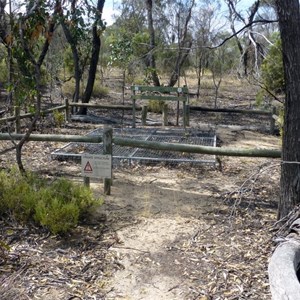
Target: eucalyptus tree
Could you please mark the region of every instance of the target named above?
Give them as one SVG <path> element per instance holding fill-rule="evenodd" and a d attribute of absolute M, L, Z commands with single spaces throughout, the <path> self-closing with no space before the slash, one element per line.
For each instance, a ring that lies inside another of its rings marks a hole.
<path fill-rule="evenodd" d="M 14 66 L 14 73 L 9 83 L 8 90 L 15 93 L 14 104 L 26 108 L 30 107 L 34 113 L 34 118 L 28 125 L 24 136 L 19 142 L 15 144 L 16 150 L 16 158 L 20 171 L 25 172 L 22 160 L 22 147 L 34 129 L 35 126 L 40 117 L 42 97 L 42 66 L 45 60 L 56 24 L 54 20 L 59 8 L 57 0 L 50 4 L 48 1 L 30 1 L 18 3 L 14 10 L 14 14 L 9 23 L 5 21 L 7 17 L 5 9 L 7 2 L 2 0 L 0 5 L 1 35 L 1 43 L 11 50 Z"/>
<path fill-rule="evenodd" d="M 167 85 L 170 86 L 174 86 L 178 80 L 180 76 L 181 70 L 184 65 L 187 61 L 193 42 L 192 33 L 190 29 L 191 25 L 192 14 L 195 7 L 195 0 L 184 0 L 174 1 L 166 0 L 164 4 L 165 9 L 158 12 L 157 17 L 165 21 L 165 26 L 163 27 L 164 33 L 165 48 L 174 53 L 170 58 L 168 63 L 172 66 Z"/>
<path fill-rule="evenodd" d="M 75 90 L 73 97 L 74 102 L 78 102 L 80 95 L 80 84 L 86 65 L 88 65 L 88 78 L 82 98 L 82 103 L 88 103 L 91 97 L 96 75 L 101 45 L 101 36 L 106 26 L 105 22 L 102 19 L 102 14 L 105 0 L 98 0 L 96 4 L 78 0 L 71 0 L 67 1 L 58 1 L 61 8 L 59 12 L 60 22 L 67 40 L 72 51 L 74 68 Z M 87 114 L 87 107 L 81 107 L 78 114 Z"/>
<path fill-rule="evenodd" d="M 119 28 L 125 28 L 134 36 L 136 41 L 140 39 L 141 43 L 140 47 L 144 52 L 139 51 L 140 56 L 135 58 L 140 61 L 143 61 L 145 74 L 150 73 L 154 85 L 160 85 L 159 74 L 167 74 L 169 77 L 167 85 L 172 86 L 177 82 L 179 76 L 180 70 L 186 62 L 192 45 L 192 34 L 189 28 L 193 10 L 195 5 L 195 0 L 179 0 L 175 1 L 167 0 L 127 0 L 122 2 L 120 8 L 121 12 L 120 16 L 116 19 L 115 25 Z M 148 40 L 142 39 L 146 37 L 145 32 L 148 31 Z"/>
<path fill-rule="evenodd" d="M 151 75 L 153 83 L 156 86 L 160 86 L 160 82 L 157 74 L 155 57 L 153 52 L 154 52 L 156 44 L 155 37 L 155 33 L 153 21 L 153 0 L 145 0 L 145 2 L 147 10 L 148 32 L 149 32 L 149 50 L 146 57 L 146 66 L 151 69 L 150 70 Z"/>
<path fill-rule="evenodd" d="M 252 5 L 248 8 L 246 14 L 238 8 L 239 0 L 225 0 L 228 7 L 228 18 L 230 22 L 230 26 L 232 33 L 236 40 L 237 45 L 241 55 L 242 59 L 243 70 L 242 75 L 247 76 L 254 72 L 258 72 L 260 66 L 264 57 L 264 48 L 262 44 L 257 37 L 254 30 L 254 22 L 259 19 L 263 24 L 263 22 L 267 23 L 267 20 L 263 20 L 261 15 L 259 15 L 259 9 L 263 1 L 259 0 L 254 1 Z M 243 34 L 243 40 L 238 37 L 237 28 L 236 30 L 237 23 L 241 23 L 244 27 Z"/>
<path fill-rule="evenodd" d="M 75 0 L 69 2 L 57 0 L 53 1 L 39 0 L 19 1 L 15 7 L 12 22 L 8 24 L 7 20 L 7 16 L 5 8 L 7 4 L 6 0 L 1 0 L 0 11 L 0 19 L 1 25 L 0 35 L 2 44 L 12 49 L 14 68 L 13 80 L 9 85 L 8 90 L 14 92 L 14 101 L 16 105 L 23 105 L 25 109 L 29 107 L 34 113 L 34 118 L 28 126 L 23 139 L 15 145 L 16 149 L 16 158 L 20 171 L 25 172 L 22 160 L 22 147 L 34 129 L 36 124 L 40 118 L 41 107 L 42 103 L 42 68 L 51 43 L 53 40 L 53 35 L 58 24 L 66 24 L 66 35 L 69 34 L 72 38 L 80 36 L 85 28 L 87 21 L 89 25 L 92 47 L 89 46 L 89 70 L 87 83 L 83 97 L 83 101 L 87 102 L 90 97 L 94 82 L 100 48 L 100 37 L 104 29 L 104 25 L 101 18 L 104 0 L 98 0 L 97 4 L 84 11 L 78 7 L 79 3 Z M 84 0 L 82 4 L 87 4 Z"/>
<path fill-rule="evenodd" d="M 201 82 L 201 78 L 205 70 L 208 66 L 210 53 L 212 51 L 208 48 L 211 47 L 215 44 L 215 38 L 222 28 L 224 24 L 219 21 L 220 15 L 220 10 L 221 6 L 220 1 L 216 0 L 203 0 L 198 3 L 192 19 L 192 23 L 193 39 L 194 39 L 193 46 L 191 52 L 191 65 L 195 70 L 197 78 L 197 98 L 199 98 L 200 92 Z"/>
<path fill-rule="evenodd" d="M 275 33 L 279 32 L 276 10 L 275 4 L 273 0 L 263 0 L 265 1 L 261 1 L 260 8 L 259 8 L 256 20 L 261 20 L 261 21 L 265 20 L 268 22 L 263 23 L 262 22 L 258 28 L 259 29 L 255 29 L 254 33 L 259 35 L 257 36 L 263 36 L 263 39 L 267 39 L 271 38 L 274 34 Z M 274 20 L 274 23 L 269 21 Z"/>
<path fill-rule="evenodd" d="M 226 43 L 219 47 L 211 48 L 209 56 L 208 61 L 207 69 L 211 72 L 213 84 L 215 89 L 214 102 L 214 107 L 217 108 L 217 102 L 219 94 L 219 90 L 222 82 L 225 76 L 235 72 L 236 68 L 238 64 L 238 50 L 235 43 L 233 41 L 229 41 Z M 227 37 L 227 32 L 219 35 L 219 39 L 223 41 L 225 34 Z"/>
<path fill-rule="evenodd" d="M 126 28 L 128 33 L 130 33 L 133 35 L 137 33 L 144 28 L 145 28 L 146 24 L 146 8 L 144 0 L 122 0 L 118 8 L 120 12 L 119 16 L 116 19 L 114 25 L 118 28 Z"/>
<path fill-rule="evenodd" d="M 95 81 L 101 46 L 101 38 L 102 34 L 106 27 L 105 23 L 102 19 L 102 14 L 105 0 L 98 0 L 96 6 L 93 10 L 94 13 L 92 27 L 91 29 L 92 33 L 92 47 L 89 65 L 88 77 L 82 100 L 82 103 L 88 103 L 91 97 Z M 87 114 L 87 107 L 81 107 L 79 113 L 83 114 Z"/>
<path fill-rule="evenodd" d="M 106 47 L 109 52 L 108 56 L 109 58 L 109 65 L 115 66 L 121 68 L 123 76 L 127 73 L 133 76 L 137 74 L 144 73 L 146 78 L 148 57 L 147 55 L 149 50 L 149 37 L 147 29 L 147 13 L 145 0 L 130 0 L 128 1 L 121 1 L 119 8 L 120 13 L 113 25 L 109 27 L 106 33 Z"/>
<path fill-rule="evenodd" d="M 278 214 L 279 219 L 286 217 L 295 206 L 300 204 L 300 101 L 300 87 L 299 83 L 300 79 L 300 54 L 299 50 L 300 46 L 300 8 L 298 0 L 292 0 L 288 1 L 282 0 L 276 0 L 275 2 L 278 15 L 283 57 L 283 63 L 285 79 L 286 98 L 285 101 L 284 122 L 282 148 L 281 183 L 281 191 Z"/>

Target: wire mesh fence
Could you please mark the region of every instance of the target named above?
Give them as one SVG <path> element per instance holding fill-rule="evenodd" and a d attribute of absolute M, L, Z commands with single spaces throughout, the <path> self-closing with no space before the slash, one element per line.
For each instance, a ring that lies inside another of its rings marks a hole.
<path fill-rule="evenodd" d="M 215 132 L 207 132 L 190 129 L 170 129 L 136 128 L 128 128 L 124 129 L 114 129 L 113 136 L 116 137 L 144 141 L 149 141 L 165 143 L 183 144 L 207 146 L 216 147 L 216 136 Z M 113 143 L 113 164 L 118 165 L 121 163 L 126 163 L 130 164 L 134 161 L 140 163 L 155 163 L 160 162 L 181 163 L 185 162 L 194 163 L 198 163 L 215 164 L 216 160 L 214 155 L 199 154 L 174 151 L 158 150 L 134 147 L 120 146 Z M 87 143 L 70 143 L 65 146 L 52 152 L 52 158 L 62 160 L 80 160 L 82 154 L 86 153 L 93 154 L 103 154 L 103 144 Z M 102 136 L 103 132 L 102 127 L 89 133 L 88 135 L 98 135 Z"/>

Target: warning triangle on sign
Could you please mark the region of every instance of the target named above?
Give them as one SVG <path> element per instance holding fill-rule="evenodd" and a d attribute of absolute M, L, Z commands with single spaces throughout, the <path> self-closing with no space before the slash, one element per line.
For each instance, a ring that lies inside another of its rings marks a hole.
<path fill-rule="evenodd" d="M 92 166 L 91 165 L 89 161 L 88 161 L 85 166 L 84 169 L 85 172 L 93 172 Z"/>

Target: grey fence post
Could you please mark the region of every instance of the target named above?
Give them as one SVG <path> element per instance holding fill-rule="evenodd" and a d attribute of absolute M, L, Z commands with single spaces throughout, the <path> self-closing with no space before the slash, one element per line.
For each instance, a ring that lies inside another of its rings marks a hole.
<path fill-rule="evenodd" d="M 190 124 L 190 106 L 188 103 L 186 106 L 186 126 L 188 126 L 189 128 Z"/>
<path fill-rule="evenodd" d="M 164 126 L 168 126 L 168 105 L 165 103 L 164 102 L 162 109 L 163 125 Z"/>
<path fill-rule="evenodd" d="M 112 137 L 113 131 L 111 127 L 107 128 L 104 128 L 103 135 L 103 154 L 105 155 L 110 154 L 108 155 L 112 155 Z M 111 174 L 111 178 L 104 178 L 104 193 L 105 195 L 109 195 L 111 194 L 112 176 Z"/>
<path fill-rule="evenodd" d="M 147 113 L 148 109 L 147 105 L 143 105 L 142 108 L 142 126 L 146 126 Z"/>
<path fill-rule="evenodd" d="M 85 177 L 83 178 L 84 182 L 84 185 L 87 187 L 91 186 L 90 185 L 90 178 L 89 177 Z"/>
<path fill-rule="evenodd" d="M 20 133 L 21 129 L 20 120 L 20 106 L 16 106 L 14 107 L 15 123 L 15 133 Z"/>
<path fill-rule="evenodd" d="M 186 129 L 187 123 L 187 110 L 186 103 L 187 102 L 183 101 L 183 123 L 184 129 Z"/>
<path fill-rule="evenodd" d="M 65 100 L 65 121 L 68 122 L 70 121 L 70 108 L 69 101 L 66 97 Z"/>

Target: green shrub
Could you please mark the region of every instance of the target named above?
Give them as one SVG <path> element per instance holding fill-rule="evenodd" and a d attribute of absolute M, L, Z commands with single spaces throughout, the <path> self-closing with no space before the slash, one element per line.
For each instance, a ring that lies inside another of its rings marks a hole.
<path fill-rule="evenodd" d="M 272 106 L 272 98 L 269 93 L 265 90 L 264 89 L 260 89 L 257 93 L 255 97 L 255 102 L 257 106 L 266 109 L 270 109 Z"/>
<path fill-rule="evenodd" d="M 59 198 L 61 202 L 65 203 L 69 203 L 73 202 L 80 208 L 81 214 L 85 214 L 87 211 L 95 202 L 92 191 L 88 188 L 82 185 L 77 185 L 66 179 L 62 178 L 55 181 L 51 186 L 51 192 L 53 197 Z"/>
<path fill-rule="evenodd" d="M 71 202 L 69 203 L 63 203 L 60 199 L 56 198 L 50 198 L 50 201 L 46 202 L 45 199 L 42 199 L 37 203 L 35 213 L 35 220 L 42 225 L 48 228 L 54 234 L 60 233 L 64 233 L 75 227 L 77 225 L 79 217 L 79 208 L 76 204 Z"/>
<path fill-rule="evenodd" d="M 93 89 L 92 96 L 96 98 L 102 98 L 108 95 L 109 91 L 107 87 L 104 87 L 100 85 L 96 82 L 95 83 Z"/>
<path fill-rule="evenodd" d="M 154 100 L 150 100 L 148 104 L 148 111 L 156 113 L 161 113 L 163 109 L 164 101 Z"/>
<path fill-rule="evenodd" d="M 7 52 L 5 48 L 1 43 L 0 45 L 0 83 L 7 83 L 8 77 L 8 71 L 6 57 L 7 59 Z"/>
<path fill-rule="evenodd" d="M 4 59 L 0 60 L 0 83 L 5 83 L 7 82 L 8 74 L 7 65 Z"/>
<path fill-rule="evenodd" d="M 75 91 L 75 80 L 73 79 L 70 80 L 65 82 L 64 83 L 62 86 L 62 92 L 65 97 L 72 98 Z"/>
<path fill-rule="evenodd" d="M 284 91 L 285 87 L 284 76 L 282 56 L 282 51 L 281 40 L 279 36 L 275 36 L 275 40 L 262 64 L 261 69 L 261 73 L 263 82 L 268 89 L 275 92 L 279 92 Z"/>
<path fill-rule="evenodd" d="M 53 112 L 53 116 L 55 124 L 57 127 L 61 127 L 65 121 L 65 117 L 64 113 L 57 110 L 54 110 Z"/>
<path fill-rule="evenodd" d="M 0 240 L 0 262 L 1 260 L 4 261 L 7 259 L 7 255 L 10 250 L 10 249 L 9 245 L 4 242 L 5 241 Z"/>
<path fill-rule="evenodd" d="M 95 205 L 100 205 L 102 202 L 94 198 L 92 192 L 87 187 L 79 185 L 65 179 L 58 179 L 50 184 L 46 181 L 33 174 L 27 174 L 27 176 L 23 176 L 15 169 L 10 172 L 0 171 L 0 216 L 9 216 L 20 222 L 28 222 L 33 221 L 37 224 L 46 227 L 54 234 L 61 233 L 66 233 L 77 225 L 79 221 L 85 217 L 91 207 Z"/>
<path fill-rule="evenodd" d="M 144 79 L 139 78 L 135 79 L 132 78 L 131 80 L 133 81 L 133 85 L 145 85 L 145 83 Z"/>
<path fill-rule="evenodd" d="M 281 109 L 279 109 L 279 113 L 278 118 L 276 121 L 277 125 L 279 128 L 279 130 L 281 138 L 283 137 L 283 133 L 284 117 L 284 111 L 281 107 Z"/>
<path fill-rule="evenodd" d="M 100 85 L 99 80 L 96 80 L 94 84 L 92 95 L 94 97 L 101 98 L 107 96 L 109 92 L 109 89 L 106 87 Z M 72 98 L 75 91 L 75 82 L 73 78 L 72 80 L 68 81 L 65 82 L 62 87 L 62 91 L 65 97 L 67 97 Z M 81 97 L 82 95 L 82 90 L 81 88 L 80 95 Z"/>
<path fill-rule="evenodd" d="M 16 169 L 12 169 L 9 173 L 4 171 L 0 172 L 1 199 L 0 212 L 1 215 L 7 214 L 14 217 L 16 220 L 23 221 L 27 221 L 33 216 L 36 202 L 38 198 L 38 194 L 35 192 L 38 187 L 45 183 L 34 174 L 30 174 L 26 177 L 22 176 Z"/>

